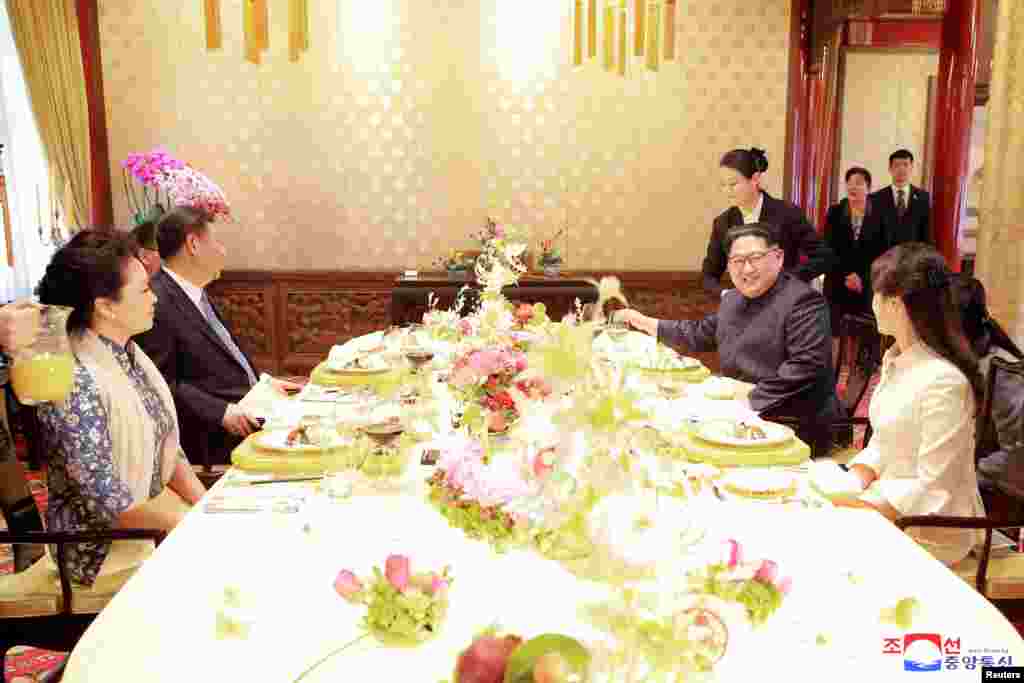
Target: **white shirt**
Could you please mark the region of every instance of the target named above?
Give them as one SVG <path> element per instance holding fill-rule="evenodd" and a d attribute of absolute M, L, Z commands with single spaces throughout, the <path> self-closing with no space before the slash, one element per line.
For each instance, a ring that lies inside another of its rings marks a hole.
<path fill-rule="evenodd" d="M 975 403 L 970 384 L 957 367 L 935 353 L 922 342 L 899 354 L 892 348 L 884 357 L 880 381 L 872 396 L 869 411 L 873 434 L 868 446 L 849 463 L 867 465 L 879 475 L 862 496 L 870 502 L 887 502 L 903 516 L 936 514 L 977 517 L 985 515 L 978 488 L 974 459 Z M 964 558 L 973 546 L 981 542 L 981 532 L 953 529 L 907 529 L 908 533 L 945 564 L 952 564 Z"/>
<path fill-rule="evenodd" d="M 750 224 L 759 222 L 763 203 L 764 193 L 760 192 L 758 198 L 758 200 L 753 210 L 749 216 L 744 213 L 741 208 L 741 214 L 745 224 Z"/>
<path fill-rule="evenodd" d="M 185 292 L 189 298 L 194 303 L 205 320 L 206 316 L 201 305 L 201 301 L 203 294 L 203 289 L 190 282 L 183 277 L 164 265 L 163 269 Z"/>

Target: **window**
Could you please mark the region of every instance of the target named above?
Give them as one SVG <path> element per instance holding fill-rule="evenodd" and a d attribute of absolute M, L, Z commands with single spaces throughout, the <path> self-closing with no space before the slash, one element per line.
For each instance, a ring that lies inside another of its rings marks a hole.
<path fill-rule="evenodd" d="M 53 230 L 55 210 L 51 201 L 47 166 L 10 27 L 5 3 L 0 3 L 0 142 L 3 146 L 2 170 L 5 180 L 8 210 L 5 215 L 0 211 L 0 218 L 9 218 L 11 224 L 3 227 L 9 231 L 11 253 L 7 251 L 8 240 L 0 238 L 0 301 L 8 301 L 32 295 L 55 248 Z M 58 228 L 56 235 L 59 240 L 62 233 Z"/>

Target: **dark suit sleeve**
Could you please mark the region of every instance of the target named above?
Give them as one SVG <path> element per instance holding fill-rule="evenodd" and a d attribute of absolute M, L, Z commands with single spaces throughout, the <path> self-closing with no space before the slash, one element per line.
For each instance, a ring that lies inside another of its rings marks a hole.
<path fill-rule="evenodd" d="M 678 351 L 688 350 L 698 352 L 705 352 L 714 351 L 717 347 L 716 335 L 718 320 L 717 314 L 712 314 L 700 320 L 683 320 L 679 321 L 665 320 L 658 320 L 657 340 L 662 343 Z"/>
<path fill-rule="evenodd" d="M 722 215 L 714 220 L 707 248 L 707 253 L 702 266 L 702 283 L 705 290 L 719 296 L 723 288 L 720 277 L 725 273 L 727 265 L 727 258 L 724 245 L 724 227 L 726 220 Z"/>
<path fill-rule="evenodd" d="M 158 306 L 152 329 L 134 339 L 159 369 L 168 384 L 179 411 L 185 411 L 207 424 L 220 429 L 228 402 L 204 391 L 193 384 L 182 380 L 178 364 L 179 358 L 177 337 Z"/>
<path fill-rule="evenodd" d="M 802 210 L 795 207 L 791 220 L 790 233 L 794 238 L 798 251 L 806 255 L 807 261 L 797 266 L 792 270 L 793 274 L 802 280 L 809 282 L 818 276 L 830 272 L 834 261 L 834 254 L 820 239 L 815 229 L 807 219 Z"/>
<path fill-rule="evenodd" d="M 831 351 L 829 313 L 825 300 L 815 292 L 809 291 L 795 303 L 784 324 L 787 349 L 787 358 L 779 367 L 776 375 L 759 381 L 750 394 L 750 406 L 759 412 L 767 411 L 812 389 L 823 371 L 827 373 L 831 360 Z"/>

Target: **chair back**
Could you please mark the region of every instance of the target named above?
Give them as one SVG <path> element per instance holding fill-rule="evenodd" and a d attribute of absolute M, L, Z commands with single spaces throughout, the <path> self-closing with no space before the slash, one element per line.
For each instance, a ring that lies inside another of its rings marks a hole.
<path fill-rule="evenodd" d="M 837 380 L 842 367 L 847 364 L 849 369 L 845 390 L 840 398 L 848 415 L 853 415 L 866 393 L 872 379 L 880 366 L 882 353 L 882 342 L 874 317 L 866 314 L 846 314 L 840 322 L 840 348 L 838 361 L 836 366 Z M 852 348 L 856 349 L 855 357 L 849 358 Z M 855 340 L 856 344 L 850 344 L 850 340 Z"/>
<path fill-rule="evenodd" d="M 43 521 L 28 482 L 24 465 L 17 459 L 13 437 L 8 425 L 6 402 L 1 402 L 0 407 L 0 511 L 9 530 L 14 533 L 34 532 L 43 531 Z M 43 546 L 27 545 L 15 545 L 13 549 L 15 572 L 23 571 L 43 554 Z"/>
<path fill-rule="evenodd" d="M 996 356 L 992 356 L 985 381 L 985 394 L 976 424 L 975 456 L 977 460 L 1001 448 L 1009 451 L 1011 446 L 1024 440 L 1024 361 L 1010 361 Z"/>

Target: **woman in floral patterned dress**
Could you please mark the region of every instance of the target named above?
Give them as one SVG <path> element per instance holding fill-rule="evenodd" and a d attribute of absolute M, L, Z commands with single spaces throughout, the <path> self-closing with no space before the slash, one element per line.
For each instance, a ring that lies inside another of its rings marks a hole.
<path fill-rule="evenodd" d="M 83 230 L 54 255 L 37 290 L 42 303 L 72 307 L 67 327 L 76 361 L 74 387 L 64 402 L 42 405 L 38 411 L 49 453 L 48 472 L 49 500 L 47 514 L 49 530 L 74 531 L 131 528 L 173 529 L 204 491 L 180 449 L 174 402 L 162 375 L 130 337 L 151 328 L 156 300 L 131 235 Z M 152 549 L 151 542 L 121 541 L 113 543 L 83 543 L 66 547 L 69 572 L 76 583 L 92 586 L 99 576 L 130 574 Z"/>

